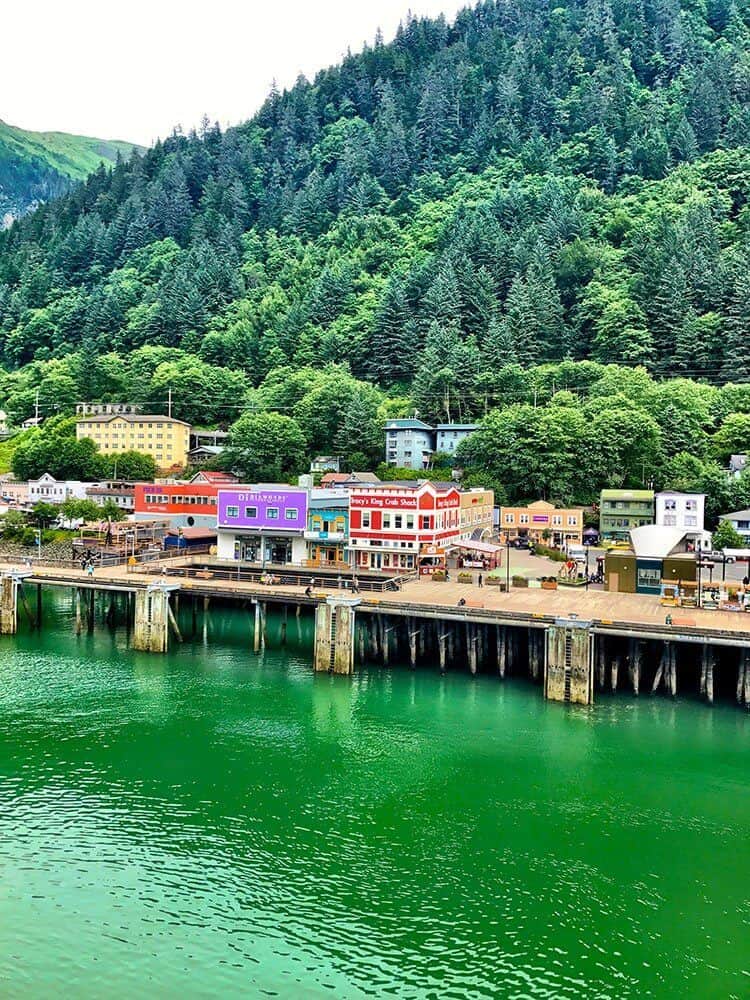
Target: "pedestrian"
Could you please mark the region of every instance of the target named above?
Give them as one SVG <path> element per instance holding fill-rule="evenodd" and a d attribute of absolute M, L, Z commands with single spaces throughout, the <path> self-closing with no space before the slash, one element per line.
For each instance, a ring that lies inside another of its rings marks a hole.
<path fill-rule="evenodd" d="M 479 588 L 482 588 L 483 584 L 483 576 L 481 572 L 480 572 L 478 576 L 478 584 Z"/>
<path fill-rule="evenodd" d="M 89 561 L 89 562 L 86 568 L 87 575 L 92 578 L 94 574 L 94 565 L 93 561 Z"/>

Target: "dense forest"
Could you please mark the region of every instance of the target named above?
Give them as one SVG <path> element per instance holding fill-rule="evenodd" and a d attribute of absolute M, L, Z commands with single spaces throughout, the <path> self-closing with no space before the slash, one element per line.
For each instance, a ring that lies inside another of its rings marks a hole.
<path fill-rule="evenodd" d="M 273 92 L 252 121 L 224 132 L 206 122 L 198 133 L 176 133 L 144 154 L 96 172 L 70 194 L 42 207 L 0 236 L 0 350 L 6 406 L 14 417 L 28 416 L 37 385 L 47 413 L 81 398 L 117 399 L 135 394 L 152 408 L 162 409 L 171 386 L 177 415 L 206 422 L 254 421 L 269 410 L 291 422 L 308 449 L 334 445 L 346 413 L 349 429 L 416 409 L 424 419 L 487 419 L 488 426 L 564 388 L 565 408 L 589 426 L 588 366 L 642 366 L 639 377 L 696 379 L 708 386 L 750 378 L 750 5 L 732 0 L 704 2 L 592 0 L 484 2 L 460 13 L 454 22 L 409 18 L 389 45 L 381 41 L 284 93 Z M 708 459 L 706 443 L 734 413 L 713 402 L 682 450 Z M 592 473 L 585 484 L 523 482 L 505 484 L 513 495 L 566 494 L 596 487 Z M 368 430 L 348 454 L 374 456 L 375 431 Z M 536 386 L 539 371 L 568 370 L 555 386 Z M 306 418 L 297 411 L 305 396 L 312 396 Z M 661 468 L 672 448 L 659 444 Z"/>

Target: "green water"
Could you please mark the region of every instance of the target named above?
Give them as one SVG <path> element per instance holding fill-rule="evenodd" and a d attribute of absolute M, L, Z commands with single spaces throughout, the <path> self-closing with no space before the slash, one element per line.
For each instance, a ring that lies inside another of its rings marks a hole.
<path fill-rule="evenodd" d="M 165 657 L 129 652 L 123 632 L 74 637 L 65 600 L 47 606 L 45 632 L 0 639 L 0 994 L 4 997 L 262 996 L 307 997 L 748 997 L 750 993 L 750 720 L 737 709 L 623 696 L 582 711 L 544 704 L 538 690 L 519 683 L 403 669 L 365 671 L 351 680 L 311 674 L 308 649 L 290 624 L 290 647 L 252 657 L 247 613 L 213 611 L 208 635 Z"/>

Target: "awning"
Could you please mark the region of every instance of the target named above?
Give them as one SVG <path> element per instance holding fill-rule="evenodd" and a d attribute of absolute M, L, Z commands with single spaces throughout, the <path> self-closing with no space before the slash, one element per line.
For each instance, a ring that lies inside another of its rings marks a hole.
<path fill-rule="evenodd" d="M 466 540 L 453 545 L 452 548 L 464 549 L 486 555 L 495 555 L 502 552 L 504 547 L 493 543 L 471 540 Z"/>

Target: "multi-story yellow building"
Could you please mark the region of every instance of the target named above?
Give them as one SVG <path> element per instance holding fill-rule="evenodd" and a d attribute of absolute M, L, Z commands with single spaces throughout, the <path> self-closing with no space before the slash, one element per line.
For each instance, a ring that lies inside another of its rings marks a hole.
<path fill-rule="evenodd" d="M 489 538 L 493 532 L 494 491 L 481 488 L 472 488 L 460 492 L 460 529 L 462 539 L 474 539 L 479 540 Z"/>
<path fill-rule="evenodd" d="M 85 415 L 76 424 L 76 435 L 78 439 L 91 438 L 103 454 L 113 454 L 132 450 L 153 456 L 159 470 L 169 470 L 173 468 L 183 468 L 187 465 L 190 442 L 190 425 L 183 421 L 162 415 L 120 414 Z"/>

